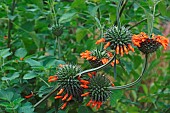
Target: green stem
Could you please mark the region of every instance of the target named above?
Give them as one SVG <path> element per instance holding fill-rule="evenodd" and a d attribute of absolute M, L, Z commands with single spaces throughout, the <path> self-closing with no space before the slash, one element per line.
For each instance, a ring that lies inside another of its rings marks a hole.
<path fill-rule="evenodd" d="M 98 67 L 86 70 L 81 72 L 75 75 L 77 76 L 74 77 L 81 76 L 82 76 L 82 75 L 87 73 L 96 71 L 104 68 L 108 65 L 114 60 L 115 56 L 115 54 L 107 63 Z"/>
<path fill-rule="evenodd" d="M 108 87 L 108 89 L 113 90 L 119 89 L 123 89 L 128 88 L 135 85 L 140 82 L 146 70 L 148 62 L 148 54 L 146 54 L 145 57 L 145 62 L 143 70 L 141 74 L 137 80 L 133 82 L 122 86 Z"/>
<path fill-rule="evenodd" d="M 118 28 L 119 30 L 121 26 L 120 19 L 120 11 L 121 5 L 123 1 L 124 0 L 120 0 L 118 4 L 116 14 L 116 19 Z"/>
<path fill-rule="evenodd" d="M 61 51 L 60 40 L 58 36 L 57 38 L 58 50 L 58 54 L 59 60 L 61 57 Z"/>
<path fill-rule="evenodd" d="M 50 86 L 45 80 L 40 77 L 38 78 L 45 83 L 49 88 Z"/>
<path fill-rule="evenodd" d="M 13 20 L 9 19 L 8 24 L 8 36 L 7 47 L 10 48 L 11 48 L 11 31 L 13 27 L 13 22 L 12 24 Z M 13 0 L 12 2 L 11 13 L 12 17 L 14 14 L 14 12 L 16 4 L 16 0 Z M 11 59 L 11 55 L 10 57 L 9 55 L 8 60 Z"/>
<path fill-rule="evenodd" d="M 121 9 L 119 13 L 119 19 L 121 17 L 126 5 L 128 1 L 129 0 L 125 0 L 125 3 L 124 1 Z M 117 19 L 114 24 L 115 25 L 117 25 L 117 21 L 118 23 Z"/>
<path fill-rule="evenodd" d="M 57 87 L 43 98 L 38 102 L 34 105 L 34 109 L 35 108 L 45 101 L 46 100 L 52 95 L 59 89 L 59 86 Z"/>
<path fill-rule="evenodd" d="M 135 24 L 129 28 L 129 30 L 144 22 L 147 21 L 147 18 L 145 18 Z M 154 16 L 157 17 L 161 14 L 159 13 Z"/>

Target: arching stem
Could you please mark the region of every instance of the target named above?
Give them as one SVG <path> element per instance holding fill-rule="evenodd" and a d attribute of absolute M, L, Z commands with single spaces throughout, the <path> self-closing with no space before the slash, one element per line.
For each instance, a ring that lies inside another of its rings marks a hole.
<path fill-rule="evenodd" d="M 122 86 L 108 87 L 108 89 L 113 90 L 119 89 L 123 89 L 128 88 L 135 85 L 140 82 L 146 70 L 148 62 L 148 54 L 145 54 L 145 62 L 143 70 L 141 74 L 137 80 L 133 82 Z"/>
<path fill-rule="evenodd" d="M 115 53 L 114 56 L 105 64 L 98 67 L 86 70 L 76 74 L 76 78 L 78 76 L 82 76 L 82 75 L 87 73 L 96 71 L 104 68 L 112 62 L 115 58 Z"/>

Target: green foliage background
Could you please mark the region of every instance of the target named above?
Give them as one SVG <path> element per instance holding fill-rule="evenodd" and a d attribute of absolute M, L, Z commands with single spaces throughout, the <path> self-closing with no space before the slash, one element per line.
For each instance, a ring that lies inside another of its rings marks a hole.
<path fill-rule="evenodd" d="M 43 96 L 49 93 L 56 85 L 56 83 L 48 83 L 48 77 L 55 74 L 56 68 L 59 64 L 70 63 L 81 65 L 83 69 L 89 69 L 90 67 L 88 63 L 80 58 L 80 53 L 86 50 L 91 50 L 98 47 L 94 44 L 96 40 L 101 38 L 106 29 L 114 25 L 116 18 L 116 11 L 118 0 L 55 0 L 57 1 L 49 0 L 0 0 L 0 112 L 7 113 L 51 113 L 55 112 L 56 103 L 62 104 L 59 102 L 55 102 L 53 96 L 36 108 L 33 107 Z M 149 66 L 141 83 L 134 87 L 124 90 L 115 90 L 112 95 L 110 101 L 106 102 L 99 111 L 85 106 L 87 102 L 72 104 L 68 106 L 66 110 L 59 110 L 58 113 L 91 113 L 95 112 L 102 113 L 146 113 L 166 113 L 170 112 L 170 50 L 164 51 L 162 47 L 156 52 L 150 55 Z M 156 6 L 154 22 L 153 33 L 162 35 L 162 32 L 166 29 L 161 25 L 168 23 L 170 20 L 170 2 L 167 0 L 125 0 L 126 5 L 121 16 L 121 24 L 127 27 L 133 26 L 131 30 L 134 35 L 143 32 L 148 33 L 154 16 L 152 14 L 155 3 L 158 2 Z M 129 83 L 137 79 L 142 69 L 143 60 L 143 56 L 136 47 L 134 52 L 121 58 L 122 63 L 123 64 L 117 66 L 117 79 L 114 80 L 116 85 L 121 85 Z M 52 28 L 57 21 L 63 29 L 62 35 L 57 37 L 52 34 Z M 106 68 L 106 74 L 113 76 L 113 68 Z M 33 97 L 28 99 L 23 98 L 25 95 L 29 95 L 32 90 L 35 94 Z M 135 25 L 142 20 L 144 21 L 137 25 Z M 16 5 L 12 6 L 16 1 Z M 121 65 L 125 68 L 122 69 Z"/>

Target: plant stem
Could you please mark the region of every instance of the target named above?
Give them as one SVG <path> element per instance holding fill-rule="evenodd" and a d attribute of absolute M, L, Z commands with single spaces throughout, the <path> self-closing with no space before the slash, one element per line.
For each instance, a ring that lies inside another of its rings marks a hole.
<path fill-rule="evenodd" d="M 128 1 L 129 0 L 125 0 L 125 3 L 124 1 L 121 9 L 119 13 L 119 18 L 120 18 L 123 12 Z M 117 21 L 118 23 L 117 19 L 114 24 L 115 25 L 117 25 Z"/>
<path fill-rule="evenodd" d="M 59 86 L 57 87 L 43 98 L 38 102 L 34 105 L 34 109 L 35 108 L 45 101 L 46 100 L 52 95 L 59 89 Z"/>
<path fill-rule="evenodd" d="M 129 30 L 144 22 L 147 21 L 147 18 L 146 18 L 142 19 L 142 20 L 138 22 L 134 25 L 129 28 Z M 161 14 L 159 13 L 154 16 L 156 17 L 160 15 Z"/>
<path fill-rule="evenodd" d="M 141 74 L 137 80 L 133 82 L 122 86 L 108 87 L 108 89 L 113 90 L 119 89 L 123 89 L 128 88 L 135 85 L 140 82 L 146 70 L 148 62 L 148 54 L 146 54 L 145 57 L 145 62 L 143 70 Z"/>
<path fill-rule="evenodd" d="M 38 78 L 45 83 L 49 88 L 50 86 L 45 80 L 40 77 Z"/>
<path fill-rule="evenodd" d="M 11 48 L 11 31 L 13 26 L 13 22 L 12 24 L 13 20 L 9 19 L 8 24 L 8 36 L 7 47 L 10 48 Z M 16 0 L 14 0 L 12 1 L 11 12 L 12 17 L 13 16 L 16 4 Z M 10 59 L 12 57 L 10 56 L 7 58 Z"/>
<path fill-rule="evenodd" d="M 115 53 L 114 56 L 105 64 L 98 67 L 86 70 L 79 73 L 77 73 L 75 77 L 79 76 L 83 76 L 82 75 L 87 73 L 96 71 L 104 68 L 112 62 L 115 58 Z"/>

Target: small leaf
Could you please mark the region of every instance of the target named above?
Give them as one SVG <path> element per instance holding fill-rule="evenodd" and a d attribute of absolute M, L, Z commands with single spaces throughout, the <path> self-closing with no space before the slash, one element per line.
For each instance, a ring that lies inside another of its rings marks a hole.
<path fill-rule="evenodd" d="M 41 63 L 35 60 L 31 59 L 27 59 L 26 62 L 30 64 L 30 66 L 34 66 L 37 67 L 42 66 Z"/>
<path fill-rule="evenodd" d="M 18 48 L 20 49 L 16 50 L 15 55 L 16 57 L 23 58 L 27 55 L 27 52 L 25 48 Z"/>
<path fill-rule="evenodd" d="M 8 77 L 2 77 L 2 80 L 13 80 L 19 77 L 19 72 L 15 72 L 12 76 Z"/>
<path fill-rule="evenodd" d="M 30 71 L 30 72 L 24 75 L 23 79 L 31 79 L 36 77 L 37 76 L 34 72 Z"/>
<path fill-rule="evenodd" d="M 12 54 L 12 53 L 8 51 L 10 51 L 9 47 L 8 49 L 4 49 L 0 50 L 0 57 L 2 57 L 4 59 Z"/>
<path fill-rule="evenodd" d="M 0 90 L 0 99 L 9 101 L 10 103 L 14 95 L 14 93 L 10 91 Z"/>
<path fill-rule="evenodd" d="M 65 23 L 71 21 L 71 19 L 75 16 L 76 12 L 68 12 L 64 14 L 63 14 L 59 20 L 59 23 Z"/>

